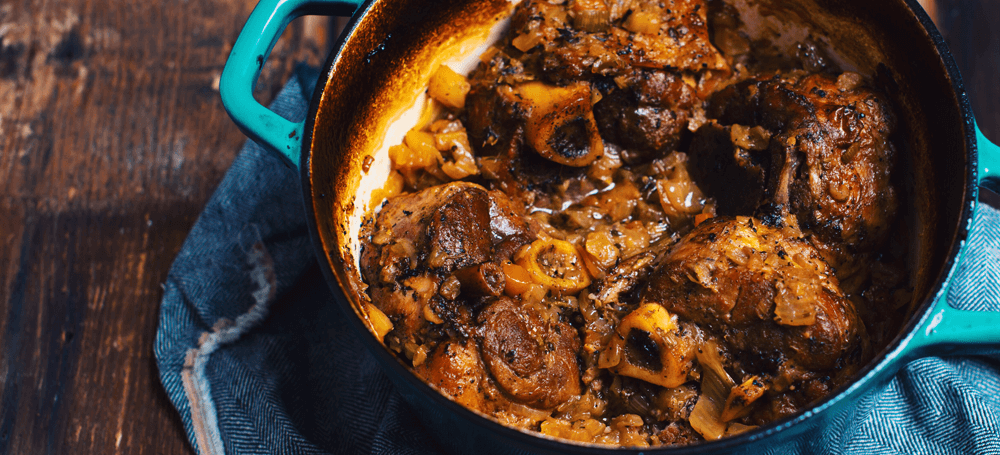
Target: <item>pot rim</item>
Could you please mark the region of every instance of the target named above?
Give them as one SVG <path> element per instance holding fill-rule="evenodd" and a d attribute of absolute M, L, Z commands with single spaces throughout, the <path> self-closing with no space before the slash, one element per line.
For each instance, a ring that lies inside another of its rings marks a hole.
<path fill-rule="evenodd" d="M 662 446 L 646 448 L 614 447 L 569 441 L 508 427 L 483 414 L 471 410 L 455 402 L 416 376 L 380 343 L 366 327 L 345 294 L 346 287 L 342 285 L 333 271 L 333 266 L 324 256 L 325 252 L 313 203 L 312 162 L 313 131 L 323 95 L 346 46 L 375 4 L 386 0 L 366 0 L 354 13 L 323 66 L 309 106 L 302 138 L 300 176 L 309 230 L 314 249 L 319 255 L 320 268 L 337 302 L 355 331 L 364 333 L 363 342 L 382 366 L 418 390 L 424 398 L 429 398 L 434 404 L 483 429 L 499 435 L 523 449 L 531 451 L 545 450 L 554 453 L 564 453 L 568 448 L 577 453 L 610 454 L 682 454 L 729 450 L 788 431 L 842 401 L 855 398 L 881 376 L 892 374 L 906 361 L 923 356 L 912 352 L 909 342 L 927 321 L 937 301 L 947 290 L 947 286 L 959 262 L 964 242 L 968 235 L 978 195 L 978 153 L 974 115 L 957 65 L 944 39 L 930 18 L 916 0 L 902 0 L 918 21 L 934 45 L 957 99 L 965 142 L 966 168 L 961 211 L 943 266 L 917 308 L 892 341 L 859 371 L 851 382 L 833 391 L 823 398 L 789 416 L 768 423 L 748 432 L 714 441 L 706 441 L 684 446 Z"/>

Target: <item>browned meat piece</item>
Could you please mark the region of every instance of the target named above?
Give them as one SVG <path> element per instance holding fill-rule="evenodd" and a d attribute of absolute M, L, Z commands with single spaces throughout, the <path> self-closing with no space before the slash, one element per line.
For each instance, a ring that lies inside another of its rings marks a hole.
<path fill-rule="evenodd" d="M 846 72 L 837 78 L 820 73 L 799 78 L 751 79 L 729 87 L 711 97 L 707 114 L 722 124 L 741 128 L 740 133 L 747 134 L 755 127 L 762 127 L 767 146 L 758 151 L 746 146 L 756 140 L 733 133 L 732 145 L 727 145 L 715 125 L 704 125 L 692 145 L 730 162 L 721 166 L 733 174 L 739 174 L 738 168 L 744 168 L 746 173 L 727 184 L 704 177 L 712 172 L 713 158 L 702 158 L 699 185 L 721 201 L 728 199 L 725 193 L 754 194 L 763 170 L 766 185 L 763 197 L 750 206 L 770 203 L 784 212 L 795 215 L 803 229 L 815 235 L 819 241 L 834 248 L 845 245 L 857 251 L 871 251 L 885 238 L 897 208 L 897 196 L 891 180 L 891 172 L 895 159 L 895 149 L 889 138 L 896 125 L 888 104 L 880 94 L 862 84 L 861 76 Z M 828 255 L 836 266 L 849 252 L 839 255 Z M 737 207 L 730 204 L 729 208 L 745 209 L 745 204 Z M 730 212 L 725 214 L 751 214 L 746 212 Z"/>
<path fill-rule="evenodd" d="M 698 72 L 704 70 L 729 70 L 726 61 L 708 39 L 707 8 L 703 0 L 668 0 L 657 2 L 611 2 L 610 8 L 605 2 L 585 1 L 571 1 L 557 5 L 541 0 L 530 0 L 520 5 L 511 20 L 511 45 L 527 54 L 523 59 L 528 65 L 538 65 L 538 71 L 550 80 L 556 82 L 586 78 L 592 75 L 615 76 L 634 67 Z"/>
<path fill-rule="evenodd" d="M 480 326 L 478 331 L 483 359 L 498 386 L 515 400 L 528 405 L 545 409 L 550 409 L 581 393 L 580 374 L 576 358 L 580 343 L 575 329 L 564 322 L 546 320 L 518 302 L 506 297 L 501 297 L 484 309 L 478 318 Z"/>
<path fill-rule="evenodd" d="M 428 224 L 427 231 L 430 249 L 425 264 L 431 268 L 443 268 L 454 270 L 482 263 L 488 260 L 492 244 L 490 232 L 484 227 L 489 225 L 489 197 L 485 191 L 467 190 L 456 194 L 445 203 L 436 209 Z"/>
<path fill-rule="evenodd" d="M 728 70 L 727 64 L 718 50 L 711 43 L 708 36 L 707 8 L 704 0 L 667 0 L 656 2 L 646 2 L 636 5 L 624 23 L 622 28 L 613 27 L 611 34 L 614 39 L 612 46 L 616 53 L 624 53 L 626 58 L 632 65 L 650 68 L 673 68 L 696 72 L 704 69 L 719 70 Z"/>
<path fill-rule="evenodd" d="M 415 373 L 437 389 L 451 397 L 457 402 L 468 408 L 479 411 L 484 411 L 484 401 L 483 382 L 486 377 L 483 365 L 474 342 L 470 338 L 464 345 L 456 342 L 449 342 L 440 344 L 426 361 L 414 369 Z"/>
<path fill-rule="evenodd" d="M 466 100 L 467 112 L 467 131 L 471 142 L 481 157 L 480 168 L 483 176 L 496 188 L 528 205 L 534 201 L 534 192 L 549 193 L 566 179 L 580 177 L 586 174 L 586 166 L 604 154 L 603 145 L 594 120 L 589 101 L 585 103 L 583 111 L 574 116 L 544 119 L 545 113 L 553 111 L 536 111 L 519 90 L 507 85 L 488 86 L 474 85 Z M 557 154 L 552 150 L 563 150 L 569 160 L 553 159 Z M 544 151 L 537 150 L 550 143 L 557 145 Z M 531 124 L 551 127 L 529 129 Z M 530 82 L 517 86 L 520 88 L 539 83 Z M 539 114 L 542 118 L 532 119 L 532 113 Z M 575 157 L 582 157 L 581 161 L 575 161 Z"/>
<path fill-rule="evenodd" d="M 462 301 L 473 301 L 490 294 L 487 282 L 485 293 L 475 278 L 481 278 L 488 282 L 504 279 L 502 274 L 486 263 L 498 264 L 509 259 L 513 251 L 534 239 L 535 235 L 518 210 L 503 193 L 487 190 L 472 183 L 452 182 L 415 193 L 392 198 L 378 215 L 371 241 L 364 248 L 360 263 L 363 276 L 369 285 L 372 300 L 395 324 L 394 334 L 402 340 L 413 341 L 422 333 L 429 323 L 457 325 L 456 330 L 467 332 L 466 325 L 471 322 L 471 314 L 458 304 Z M 494 282 L 491 286 L 503 289 L 503 283 Z"/>
<path fill-rule="evenodd" d="M 584 167 L 596 163 L 605 153 L 604 139 L 626 148 L 623 156 L 626 162 L 646 161 L 673 151 L 681 140 L 698 92 L 703 93 L 729 69 L 726 62 L 709 41 L 704 0 L 669 0 L 661 2 L 573 1 L 556 4 L 538 0 L 528 0 L 518 6 L 513 14 L 510 35 L 471 75 L 465 122 L 470 140 L 480 156 L 488 157 L 481 164 L 482 175 L 503 192 L 531 204 L 533 191 L 545 192 L 562 181 L 585 175 Z"/>
<path fill-rule="evenodd" d="M 480 64 L 469 76 L 471 87 L 466 99 L 466 114 L 467 120 L 463 122 L 466 126 L 471 145 L 476 149 L 479 155 L 492 156 L 501 155 L 515 146 L 519 147 L 523 134 L 525 113 L 517 99 L 512 87 L 531 79 L 525 72 L 520 62 L 498 51 L 491 59 Z"/>
<path fill-rule="evenodd" d="M 868 357 L 867 336 L 851 302 L 842 294 L 832 270 L 813 247 L 790 228 L 774 229 L 752 218 L 719 218 L 702 224 L 682 239 L 650 276 L 649 285 L 643 297 L 644 302 L 659 304 L 680 318 L 698 324 L 706 334 L 719 340 L 733 357 L 736 376 L 755 374 L 788 384 L 832 375 L 842 379 L 856 370 Z"/>
<path fill-rule="evenodd" d="M 636 69 L 619 79 L 624 87 L 611 89 L 593 108 L 602 137 L 625 148 L 628 153 L 622 155 L 626 162 L 646 161 L 652 158 L 665 156 L 675 149 L 688 123 L 690 110 L 696 101 L 694 90 L 677 75 L 666 71 Z"/>

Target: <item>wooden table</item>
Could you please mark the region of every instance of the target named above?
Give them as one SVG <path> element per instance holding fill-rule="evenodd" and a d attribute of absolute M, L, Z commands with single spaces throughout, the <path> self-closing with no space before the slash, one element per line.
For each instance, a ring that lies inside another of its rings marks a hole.
<path fill-rule="evenodd" d="M 125 453 L 191 453 L 180 422 L 161 388 L 152 353 L 162 282 L 190 227 L 245 139 L 228 118 L 220 103 L 216 86 L 228 51 L 255 1 L 251 0 L 203 0 L 182 2 L 162 0 L 5 0 L 0 3 L 0 454 Z M 988 25 L 1000 22 L 1000 6 L 993 0 L 942 0 L 935 6 L 966 77 L 980 123 L 992 139 L 1000 142 L 999 32 Z M 295 22 L 282 38 L 258 85 L 259 99 L 266 103 L 274 96 L 298 60 L 321 64 L 331 44 L 331 21 L 314 17 Z"/>

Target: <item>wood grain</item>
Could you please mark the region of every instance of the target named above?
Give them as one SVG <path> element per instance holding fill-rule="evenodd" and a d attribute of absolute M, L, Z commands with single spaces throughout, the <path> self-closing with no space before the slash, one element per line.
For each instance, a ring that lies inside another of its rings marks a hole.
<path fill-rule="evenodd" d="M 164 277 L 191 226 L 245 139 L 221 108 L 216 85 L 229 49 L 255 2 L 251 0 L 5 0 L 0 3 L 0 454 L 127 453 L 192 453 L 180 423 L 159 384 L 152 349 Z M 988 28 L 1000 18 L 1000 3 L 990 0 L 938 0 L 936 13 L 966 78 L 980 124 L 991 139 L 1000 140 L 998 32 Z M 294 22 L 276 47 L 257 88 L 258 100 L 270 101 L 298 60 L 321 64 L 331 44 L 329 20 L 312 18 Z"/>
<path fill-rule="evenodd" d="M 245 139 L 221 107 L 216 85 L 228 52 L 255 2 L 247 0 L 158 1 L 33 0 L 0 2 L 0 303 L 0 454 L 83 453 L 191 453 L 181 425 L 159 384 L 152 348 L 162 292 L 160 286 L 190 227 Z M 323 62 L 330 45 L 327 19 L 308 18 L 293 23 L 276 47 L 254 93 L 267 103 L 288 77 L 296 61 Z"/>

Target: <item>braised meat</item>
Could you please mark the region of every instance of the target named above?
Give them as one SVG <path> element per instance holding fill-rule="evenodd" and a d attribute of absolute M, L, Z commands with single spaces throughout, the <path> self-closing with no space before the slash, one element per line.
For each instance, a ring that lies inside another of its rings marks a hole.
<path fill-rule="evenodd" d="M 658 3 L 587 0 L 560 2 L 529 0 L 518 6 L 512 18 L 510 34 L 470 76 L 470 89 L 466 102 L 466 124 L 472 144 L 491 158 L 484 167 L 484 176 L 513 197 L 532 203 L 534 191 L 549 192 L 564 179 L 584 175 L 583 167 L 595 165 L 607 151 L 606 141 L 622 148 L 625 162 L 646 162 L 674 151 L 686 132 L 690 110 L 698 104 L 697 93 L 706 92 L 729 73 L 728 63 L 708 40 L 707 8 L 701 0 L 670 0 Z"/>
<path fill-rule="evenodd" d="M 676 244 L 659 267 L 651 273 L 643 301 L 658 304 L 679 317 L 697 323 L 702 329 L 724 341 L 737 360 L 747 358 L 740 369 L 749 374 L 780 375 L 791 369 L 803 369 L 813 374 L 828 374 L 835 371 L 856 368 L 865 348 L 862 325 L 851 303 L 840 290 L 832 269 L 814 248 L 792 228 L 774 229 L 753 218 L 742 217 L 737 219 L 721 217 L 702 224 Z"/>
<path fill-rule="evenodd" d="M 471 409 L 479 411 L 486 411 L 486 396 L 484 383 L 486 379 L 486 373 L 475 342 L 470 338 L 465 343 L 451 342 L 440 343 L 427 360 L 415 367 L 415 373 L 437 389 L 454 398 L 456 402 Z"/>
<path fill-rule="evenodd" d="M 894 120 L 888 101 L 859 74 L 837 73 L 835 59 L 811 36 L 790 52 L 748 35 L 735 5 L 706 0 L 526 0 L 515 6 L 508 33 L 486 52 L 468 79 L 442 65 L 428 83 L 429 116 L 388 149 L 392 167 L 386 185 L 372 194 L 371 208 L 382 207 L 363 223 L 361 269 L 371 301 L 364 306 L 371 331 L 420 377 L 445 395 L 508 426 L 578 442 L 636 447 L 690 443 L 727 437 L 799 412 L 850 380 L 897 332 L 909 297 L 905 226 L 893 222 L 896 210 Z"/>
<path fill-rule="evenodd" d="M 718 343 L 734 377 L 754 377 L 769 388 L 766 399 L 757 401 L 757 407 L 765 407 L 753 417 L 754 424 L 780 417 L 819 397 L 807 390 L 797 390 L 789 384 L 811 383 L 811 387 L 825 391 L 840 384 L 857 370 L 870 354 L 864 327 L 852 304 L 840 290 L 832 269 L 814 248 L 792 228 L 774 229 L 753 218 L 719 218 L 701 225 L 676 244 L 659 267 L 652 273 L 642 301 L 657 304 L 684 320 L 693 322 Z M 675 352 L 679 343 L 667 343 Z M 788 402 L 796 406 L 771 406 Z"/>
<path fill-rule="evenodd" d="M 635 69 L 616 79 L 623 87 L 613 86 L 593 108 L 602 137 L 623 147 L 627 152 L 623 157 L 626 162 L 638 162 L 665 155 L 675 150 L 688 125 L 690 111 L 697 100 L 694 89 L 675 73 L 659 70 Z"/>
<path fill-rule="evenodd" d="M 890 138 L 895 126 L 894 118 L 885 99 L 874 90 L 864 85 L 862 77 L 854 73 L 845 73 L 837 77 L 820 74 L 750 79 L 723 89 L 709 98 L 707 115 L 719 123 L 702 125 L 692 144 L 690 155 L 694 177 L 709 196 L 718 197 L 720 214 L 753 215 L 748 209 L 770 204 L 782 214 L 795 215 L 802 229 L 813 234 L 825 245 L 844 245 L 860 251 L 871 251 L 884 240 L 892 223 L 898 203 L 891 176 L 896 150 Z M 736 203 L 732 194 L 747 194 L 751 197 Z"/>
<path fill-rule="evenodd" d="M 442 324 L 464 332 L 471 315 L 466 304 L 473 304 L 483 297 L 496 296 L 504 287 L 504 276 L 499 270 L 499 264 L 509 259 L 513 251 L 534 238 L 534 232 L 503 193 L 490 191 L 472 183 L 454 182 L 391 199 L 382 209 L 378 216 L 371 241 L 364 250 L 360 262 L 362 273 L 369 286 L 371 298 L 398 328 L 394 333 L 403 343 L 425 338 L 429 323 Z"/>
<path fill-rule="evenodd" d="M 550 409 L 581 393 L 580 374 L 576 356 L 580 343 L 575 329 L 565 322 L 546 320 L 544 316 L 507 297 L 501 297 L 488 306 L 479 316 L 479 334 L 483 358 L 497 384 L 516 401 L 544 409 Z"/>
<path fill-rule="evenodd" d="M 585 0 L 555 3 L 542 0 L 529 0 L 516 11 L 511 20 L 511 45 L 526 55 L 521 59 L 526 65 L 538 68 L 538 72 L 550 81 L 558 84 L 598 76 L 613 77 L 628 72 L 631 68 L 670 69 L 694 72 L 705 70 L 728 71 L 728 64 L 708 38 L 707 9 L 702 0 L 668 0 L 657 2 L 640 2 Z"/>

